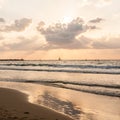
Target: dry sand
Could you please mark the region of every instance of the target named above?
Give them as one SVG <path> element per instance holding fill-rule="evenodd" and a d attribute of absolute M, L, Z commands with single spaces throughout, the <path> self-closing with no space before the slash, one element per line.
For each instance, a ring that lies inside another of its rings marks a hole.
<path fill-rule="evenodd" d="M 27 99 L 27 95 L 24 94 L 18 91 L 10 89 L 2 88 L 0 88 L 0 120 L 73 120 L 67 116 L 64 115 L 56 112 L 50 109 L 48 109 L 44 107 L 29 103 Z"/>

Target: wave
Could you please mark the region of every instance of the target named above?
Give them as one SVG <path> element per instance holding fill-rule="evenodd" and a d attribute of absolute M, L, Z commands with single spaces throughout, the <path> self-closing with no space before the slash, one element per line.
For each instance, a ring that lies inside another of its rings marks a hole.
<path fill-rule="evenodd" d="M 62 64 L 25 64 L 27 63 L 23 64 L 17 63 L 18 64 L 13 64 L 9 63 L 11 64 L 0 64 L 0 66 L 33 66 L 31 67 L 35 66 L 39 66 L 40 68 L 40 66 L 45 67 L 50 67 L 63 68 L 67 68 L 65 67 L 72 68 L 83 68 L 81 69 L 86 68 L 94 68 L 107 69 L 120 69 L 120 65 L 81 65 L 75 64 L 77 65 L 72 65 L 66 64 L 68 65 Z"/>
<path fill-rule="evenodd" d="M 2 80 L 0 81 L 12 82 L 16 82 L 29 83 L 40 84 L 50 86 L 62 88 L 74 90 L 79 91 L 90 93 L 96 94 L 109 96 L 116 97 L 120 97 L 120 85 L 118 84 L 104 84 L 90 83 L 80 82 L 72 81 L 68 82 L 70 81 L 64 81 L 58 80 L 60 81 L 50 80 L 25 80 L 23 79 L 19 80 L 15 80 L 7 79 L 9 80 L 4 79 L 6 80 Z"/>
<path fill-rule="evenodd" d="M 38 71 L 53 72 L 62 72 L 77 73 L 83 73 L 98 74 L 114 74 L 119 75 L 120 73 L 120 71 L 116 71 L 112 70 L 111 72 L 111 70 L 107 71 L 108 70 L 104 71 L 97 69 L 94 70 L 92 69 L 93 70 L 89 69 L 91 70 L 85 69 L 72 69 L 74 70 L 70 69 L 52 69 L 46 68 L 48 69 L 34 68 L 36 69 L 30 68 L 18 68 L 4 67 L 0 67 L 0 70 L 11 70 L 26 71 Z"/>

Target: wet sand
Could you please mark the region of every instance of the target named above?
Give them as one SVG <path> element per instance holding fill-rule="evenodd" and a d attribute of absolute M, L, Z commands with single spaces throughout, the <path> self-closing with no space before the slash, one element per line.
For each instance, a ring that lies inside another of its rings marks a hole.
<path fill-rule="evenodd" d="M 50 120 L 72 120 L 66 116 L 63 115 L 65 114 L 71 116 L 74 120 L 120 120 L 120 99 L 119 97 L 115 97 L 99 95 L 93 94 L 77 91 L 61 88 L 58 88 L 54 87 L 41 85 L 39 84 L 25 83 L 5 82 L 0 82 L 0 116 L 0 120 L 12 120 L 16 119 L 17 120 Z M 53 109 L 59 112 L 61 112 L 59 113 L 58 113 L 50 109 Z M 4 88 L 8 88 L 9 89 L 4 89 Z M 11 89 L 15 89 L 16 90 L 11 90 Z M 46 106 L 47 107 L 42 107 L 42 106 Z M 59 114 L 61 113 L 65 113 L 63 114 Z M 22 92 L 17 92 L 20 91 Z M 21 94 L 24 93 L 26 94 Z M 1 118 L 3 117 L 4 119 Z"/>
<path fill-rule="evenodd" d="M 42 106 L 35 105 L 31 103 L 28 102 L 28 96 L 18 91 L 10 89 L 2 88 L 0 88 L 0 120 L 73 120 L 67 116 L 64 115 L 56 112 L 50 109 L 48 109 Z"/>

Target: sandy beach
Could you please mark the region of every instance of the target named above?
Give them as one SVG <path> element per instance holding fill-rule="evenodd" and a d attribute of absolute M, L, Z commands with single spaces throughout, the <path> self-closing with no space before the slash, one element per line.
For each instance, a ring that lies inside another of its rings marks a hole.
<path fill-rule="evenodd" d="M 120 120 L 120 99 L 117 97 L 111 97 L 107 96 L 97 95 L 71 90 L 60 88 L 58 88 L 47 86 L 35 84 L 31 84 L 10 82 L 0 82 L 0 120 L 52 120 L 72 120 L 72 119 L 67 116 L 69 116 L 73 118 L 75 120 Z M 65 114 L 60 114 L 63 113 Z"/>
<path fill-rule="evenodd" d="M 43 107 L 42 106 L 38 106 L 30 103 L 27 101 L 27 95 L 24 94 L 18 91 L 10 89 L 2 88 L 0 88 L 0 120 L 72 120 L 72 119 L 66 116 L 51 110 Z"/>

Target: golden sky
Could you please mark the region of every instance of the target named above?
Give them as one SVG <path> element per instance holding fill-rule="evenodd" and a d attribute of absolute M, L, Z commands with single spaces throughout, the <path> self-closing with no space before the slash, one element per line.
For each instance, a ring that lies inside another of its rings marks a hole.
<path fill-rule="evenodd" d="M 36 59 L 56 59 L 60 57 L 64 59 L 120 59 L 120 9 L 119 4 L 120 6 L 120 0 L 0 0 L 0 58 L 13 58 Z"/>

